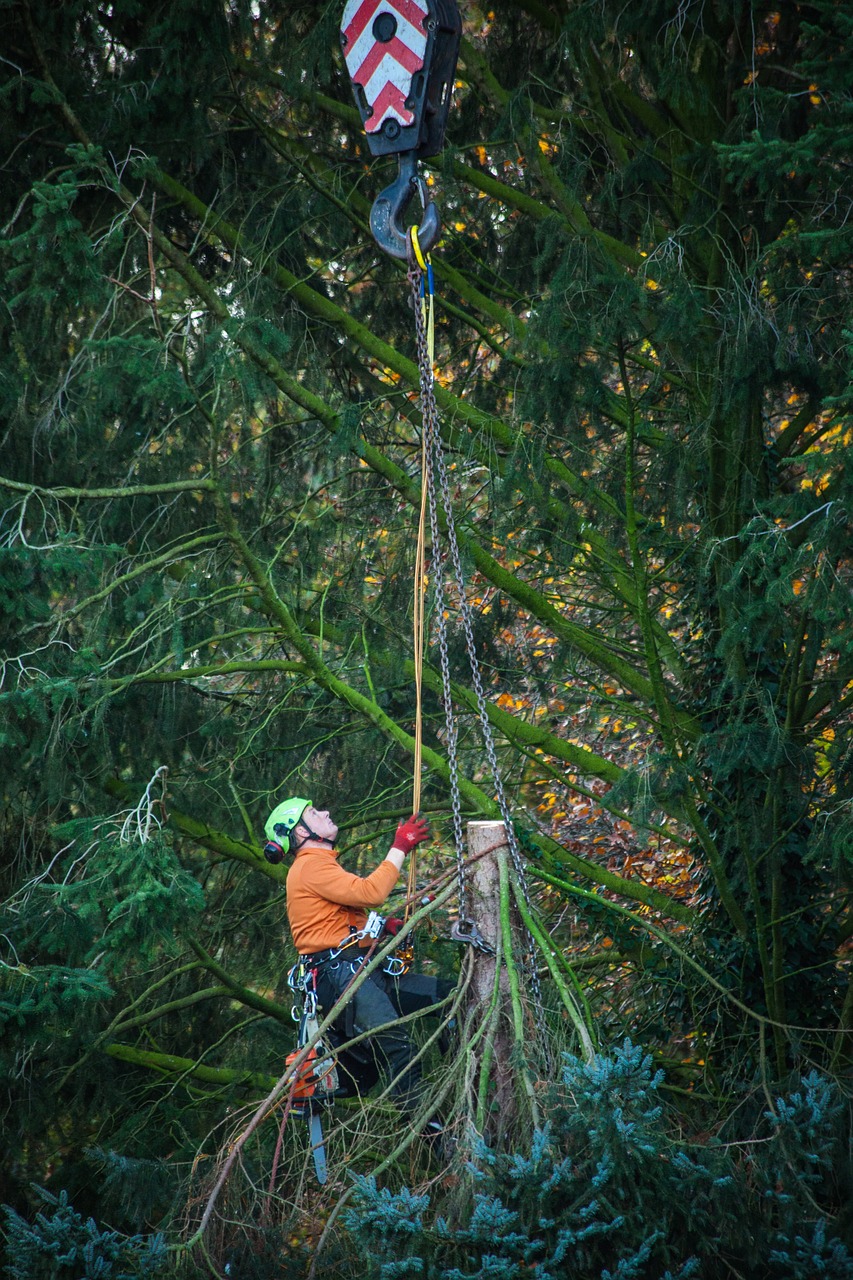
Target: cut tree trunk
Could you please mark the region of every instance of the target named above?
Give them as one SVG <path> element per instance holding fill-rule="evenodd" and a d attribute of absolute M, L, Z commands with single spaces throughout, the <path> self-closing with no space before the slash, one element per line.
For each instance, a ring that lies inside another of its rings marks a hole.
<path fill-rule="evenodd" d="M 506 942 L 502 934 L 501 909 L 501 868 L 507 857 L 506 833 L 503 822 L 475 821 L 467 825 L 468 850 L 471 857 L 481 856 L 471 866 L 467 879 L 467 909 L 485 941 L 494 949 L 494 955 L 475 949 L 466 1022 L 469 1026 L 469 1076 L 475 1096 L 476 1128 L 486 1136 L 496 1138 L 515 1118 L 518 1112 L 517 1075 L 513 1059 L 514 1041 L 510 986 L 503 957 Z"/>

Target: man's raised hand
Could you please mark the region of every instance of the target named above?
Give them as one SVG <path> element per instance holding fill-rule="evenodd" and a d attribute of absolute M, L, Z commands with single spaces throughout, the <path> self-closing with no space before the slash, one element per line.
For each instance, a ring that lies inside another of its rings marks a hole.
<path fill-rule="evenodd" d="M 429 827 L 427 821 L 416 814 L 398 826 L 392 846 L 407 854 L 415 847 L 426 840 L 429 835 Z"/>

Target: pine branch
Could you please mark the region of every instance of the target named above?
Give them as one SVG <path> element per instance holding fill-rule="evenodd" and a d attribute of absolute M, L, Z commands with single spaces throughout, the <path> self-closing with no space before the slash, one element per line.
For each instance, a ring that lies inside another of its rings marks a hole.
<path fill-rule="evenodd" d="M 225 997 L 233 998 L 231 986 L 221 985 L 198 990 L 182 997 L 178 997 L 159 1006 L 155 1006 L 136 1016 L 117 1020 L 111 1025 L 110 1034 L 122 1034 L 136 1027 L 145 1026 L 161 1018 L 177 1012 L 182 1012 L 200 1003 Z"/>
<path fill-rule="evenodd" d="M 211 490 L 212 484 L 207 478 L 147 485 L 81 488 L 64 486 L 52 487 L 44 487 L 13 480 L 0 475 L 0 486 L 20 493 L 59 500 L 64 499 L 106 500 L 132 498 L 139 496 L 158 496 L 169 495 L 185 492 L 203 492 Z"/>
<path fill-rule="evenodd" d="M 525 925 L 537 944 L 556 987 L 582 1048 L 582 1055 L 588 1063 L 594 1060 L 598 1045 L 589 1004 L 566 958 L 547 933 L 528 905 L 518 885 L 513 882 L 515 904 Z M 564 974 L 568 975 L 575 988 L 574 996 L 565 982 Z"/>
<path fill-rule="evenodd" d="M 242 1088 L 254 1094 L 267 1092 L 275 1085 L 275 1077 L 262 1073 L 243 1070 L 208 1067 L 199 1060 L 182 1057 L 114 1042 L 105 1046 L 104 1050 L 109 1056 L 133 1066 L 142 1067 L 160 1074 L 192 1079 L 222 1087 Z"/>
<path fill-rule="evenodd" d="M 187 942 L 204 967 L 224 984 L 226 990 L 243 1005 L 257 1010 L 291 1028 L 293 1024 L 290 1008 L 286 1009 L 277 1003 L 260 996 L 253 990 L 240 983 L 202 947 L 195 938 L 190 937 Z"/>
<path fill-rule="evenodd" d="M 744 1015 L 761 1026 L 773 1026 L 773 1019 L 756 1012 L 740 1000 L 671 935 L 650 920 L 648 916 L 631 910 L 598 894 L 574 885 L 563 877 L 554 876 L 536 867 L 530 867 L 529 875 L 580 899 L 596 903 L 649 932 L 673 952 L 706 983 L 713 988 Z M 781 1030 L 797 1030 L 783 1026 Z"/>
<path fill-rule="evenodd" d="M 254 674 L 266 672 L 274 672 L 282 674 L 305 674 L 310 669 L 303 663 L 274 659 L 264 659 L 250 660 L 231 660 L 221 663 L 212 663 L 197 667 L 183 667 L 178 670 L 143 672 L 111 682 L 122 687 L 139 684 L 171 683 L 216 677 L 239 673 Z"/>
<path fill-rule="evenodd" d="M 649 681 L 629 664 L 612 653 L 607 643 L 567 620 L 539 593 L 503 569 L 495 559 L 472 539 L 459 530 L 459 541 L 485 576 L 515 598 L 568 643 L 627 688 L 642 697 L 650 695 Z M 325 403 L 285 371 L 281 365 L 256 339 L 243 331 L 234 338 L 244 350 L 285 393 L 336 434 L 338 429 L 338 417 Z M 224 321 L 229 317 L 227 307 L 181 252 L 149 224 L 148 228 L 167 257 L 214 314 Z M 357 452 L 385 478 L 398 477 L 398 486 L 408 496 L 413 494 L 413 483 L 376 449 L 364 443 Z M 551 459 L 555 472 L 568 477 L 582 493 L 587 494 L 588 486 L 585 482 L 579 483 L 561 463 Z M 327 319 L 332 318 L 328 310 L 341 315 L 336 305 L 320 300 Z M 188 206 L 198 212 L 206 208 L 186 192 Z M 168 180 L 164 189 L 184 191 L 179 185 Z M 220 228 L 223 221 L 207 211 L 213 223 Z M 141 206 L 135 205 L 136 211 L 142 216 Z"/>
<path fill-rule="evenodd" d="M 201 846 L 230 859 L 244 864 L 282 884 L 286 877 L 287 868 L 270 865 L 263 856 L 260 847 L 240 841 L 178 809 L 170 804 L 168 814 L 169 824 Z M 113 777 L 108 777 L 102 785 L 107 794 L 125 800 L 138 794 L 132 785 Z"/>
<path fill-rule="evenodd" d="M 134 582 L 182 559 L 201 548 L 208 547 L 221 542 L 221 533 L 198 536 L 179 543 L 139 564 L 135 568 L 113 578 L 107 586 L 77 602 L 62 613 L 61 618 L 64 625 L 71 621 L 90 608 L 108 598 L 115 592 Z M 212 492 L 211 486 L 205 485 L 206 492 Z"/>

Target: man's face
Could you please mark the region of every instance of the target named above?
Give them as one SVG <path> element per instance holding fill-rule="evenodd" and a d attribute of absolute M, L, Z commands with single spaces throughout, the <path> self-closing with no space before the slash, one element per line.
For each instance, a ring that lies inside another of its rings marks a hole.
<path fill-rule="evenodd" d="M 316 837 L 334 842 L 338 833 L 338 827 L 331 818 L 328 811 L 319 810 L 309 805 L 304 812 L 302 820 Z"/>

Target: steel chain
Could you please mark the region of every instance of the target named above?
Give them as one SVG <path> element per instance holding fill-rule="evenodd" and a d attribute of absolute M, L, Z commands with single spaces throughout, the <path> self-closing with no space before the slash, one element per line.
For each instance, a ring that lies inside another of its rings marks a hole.
<path fill-rule="evenodd" d="M 449 483 L 439 428 L 438 410 L 435 398 L 433 376 L 421 303 L 422 271 L 411 264 L 408 272 L 415 318 L 423 427 L 427 448 L 426 478 L 432 542 L 438 634 L 448 747 L 452 816 L 460 889 L 460 918 L 467 915 L 467 894 L 464 870 L 464 846 L 458 778 L 457 729 L 452 705 L 443 578 L 434 472 L 438 477 L 445 518 L 447 540 L 458 592 L 465 640 L 484 744 L 515 874 L 528 910 L 532 908 L 524 865 L 500 774 L 474 640 L 471 610 L 467 600 L 464 577 L 455 526 Z M 541 1038 L 541 1046 L 547 1069 L 551 1066 L 541 986 L 537 969 L 535 941 L 527 926 L 522 925 L 529 963 L 529 982 Z"/>

